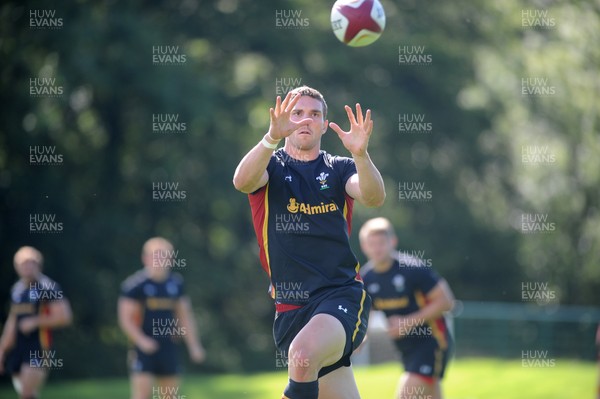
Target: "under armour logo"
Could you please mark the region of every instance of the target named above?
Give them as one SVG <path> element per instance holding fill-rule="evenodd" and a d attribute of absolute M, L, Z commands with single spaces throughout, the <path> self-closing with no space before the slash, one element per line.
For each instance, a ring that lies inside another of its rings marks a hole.
<path fill-rule="evenodd" d="M 338 305 L 338 310 L 341 310 L 345 312 L 346 313 L 348 312 L 347 308 L 343 308 L 342 305 Z"/>
<path fill-rule="evenodd" d="M 292 181 L 292 177 L 291 175 L 287 175 L 286 177 L 285 175 L 285 181 L 289 181 L 290 182 Z"/>

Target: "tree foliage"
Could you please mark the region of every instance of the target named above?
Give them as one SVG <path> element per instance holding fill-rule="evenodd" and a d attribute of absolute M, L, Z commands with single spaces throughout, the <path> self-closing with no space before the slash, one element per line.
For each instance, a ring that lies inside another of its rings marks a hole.
<path fill-rule="evenodd" d="M 76 324 L 57 340 L 66 357 L 64 375 L 73 376 L 125 373 L 125 339 L 116 325 L 115 307 L 121 280 L 138 269 L 141 244 L 150 236 L 161 235 L 171 239 L 188 265 L 182 270 L 209 354 L 207 369 L 232 371 L 275 367 L 270 327 L 274 309 L 266 293 L 267 279 L 260 269 L 247 199 L 232 188 L 231 179 L 236 163 L 268 129 L 268 110 L 277 94 L 285 94 L 287 81 L 310 85 L 322 90 L 329 104 L 329 119 L 347 127 L 343 105 L 357 102 L 373 110 L 375 128 L 369 152 L 385 178 L 388 198 L 382 209 L 356 208 L 352 243 L 361 261 L 355 231 L 368 217 L 385 215 L 396 224 L 402 250 L 421 251 L 448 280 L 459 299 L 519 301 L 522 281 L 547 281 L 559 291 L 561 304 L 595 304 L 600 300 L 598 185 L 600 181 L 598 119 L 599 16 L 597 3 L 563 1 L 534 3 L 515 0 L 494 4 L 482 1 L 383 2 L 387 15 L 387 29 L 379 41 L 365 48 L 345 48 L 330 32 L 328 2 L 255 0 L 92 2 L 50 3 L 38 1 L 8 2 L 0 7 L 0 96 L 3 105 L 0 109 L 0 233 L 3 244 L 0 294 L 6 299 L 15 275 L 10 266 L 13 252 L 24 243 L 39 247 L 46 256 L 46 273 L 61 283 L 74 308 Z M 545 214 L 557 228 L 543 234 L 523 234 L 519 218 L 524 214 Z M 31 233 L 29 223 L 31 214 L 55 215 L 65 228 L 58 234 Z M 30 26 L 31 10 L 54 10 L 63 22 L 59 29 L 35 29 Z M 170 182 L 186 193 L 183 201 L 154 201 L 152 184 Z M 64 93 L 55 97 L 31 95 L 31 78 L 53 78 Z M 58 165 L 30 164 L 31 147 L 53 148 L 64 159 Z M 522 95 L 523 78 L 543 78 L 557 91 L 550 95 Z M 276 10 L 299 10 L 305 26 L 290 30 L 276 26 Z M 550 27 L 523 26 L 523 10 L 546 10 L 556 23 Z M 522 161 L 524 147 L 548 148 L 556 162 L 531 165 Z M 156 114 L 176 116 L 186 127 L 173 134 L 153 131 Z M 400 197 L 402 183 L 419 183 L 432 195 L 428 201 L 407 201 Z M 182 63 L 156 63 L 152 55 L 170 46 L 186 57 Z M 424 132 L 408 132 L 400 128 L 401 119 L 418 116 L 432 128 Z M 400 62 L 399 54 L 417 48 L 431 61 L 414 65 Z M 331 131 L 323 138 L 323 147 L 330 152 L 346 154 L 337 137 Z"/>

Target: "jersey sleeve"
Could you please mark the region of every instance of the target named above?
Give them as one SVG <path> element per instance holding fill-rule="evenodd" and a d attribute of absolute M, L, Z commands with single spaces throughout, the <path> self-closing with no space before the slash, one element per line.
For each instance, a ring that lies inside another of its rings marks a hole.
<path fill-rule="evenodd" d="M 344 157 L 336 157 L 336 168 L 337 166 L 344 188 L 349 178 L 357 173 L 355 162 L 352 158 Z"/>
<path fill-rule="evenodd" d="M 59 284 L 55 281 L 43 274 L 35 285 L 35 290 L 39 291 L 39 294 L 36 294 L 39 301 L 44 302 L 52 300 L 53 301 L 58 301 L 64 299 L 64 292 Z"/>
<path fill-rule="evenodd" d="M 437 284 L 440 280 L 440 276 L 430 267 L 418 267 L 413 270 L 413 274 L 415 281 L 415 286 L 421 290 L 425 294 L 429 293 Z"/>
<path fill-rule="evenodd" d="M 277 161 L 275 154 L 274 153 L 271 157 L 266 169 L 267 172 L 269 177 L 269 181 L 273 177 L 275 173 L 275 169 Z M 258 193 L 265 189 L 266 185 L 259 188 L 253 192 L 248 194 L 253 195 Z M 268 180 L 267 183 L 268 185 Z"/>
<path fill-rule="evenodd" d="M 277 156 L 279 155 L 278 153 L 274 153 L 271 157 L 267 166 L 266 170 L 270 177 L 271 176 L 275 173 L 274 172 L 277 162 Z"/>
<path fill-rule="evenodd" d="M 132 276 L 126 280 L 122 283 L 121 288 L 120 296 L 123 297 L 140 301 L 143 297 L 142 281 L 139 279 L 137 279 Z"/>
<path fill-rule="evenodd" d="M 178 273 L 173 273 L 172 276 L 173 281 L 176 287 L 176 297 L 179 298 L 185 296 L 184 283 L 183 276 Z"/>
<path fill-rule="evenodd" d="M 19 286 L 23 284 L 19 281 L 18 280 L 11 288 L 11 304 L 18 304 L 20 301 L 20 295 L 22 292 L 22 288 Z"/>
<path fill-rule="evenodd" d="M 45 286 L 44 288 L 48 293 L 45 297 L 51 298 L 55 298 L 58 300 L 67 299 L 65 298 L 64 297 L 64 292 L 59 284 L 52 280 L 52 284 Z"/>

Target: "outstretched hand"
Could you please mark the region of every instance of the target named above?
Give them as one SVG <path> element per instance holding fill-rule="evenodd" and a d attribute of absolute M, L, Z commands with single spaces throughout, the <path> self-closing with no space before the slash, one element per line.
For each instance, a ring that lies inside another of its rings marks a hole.
<path fill-rule="evenodd" d="M 371 119 L 371 112 L 368 108 L 364 117 L 362 111 L 360 104 L 356 103 L 356 117 L 351 108 L 347 104 L 345 107 L 350 124 L 350 131 L 343 131 L 337 124 L 332 122 L 329 125 L 337 134 L 341 140 L 345 148 L 354 156 L 361 156 L 366 154 L 368 145 L 369 138 L 372 132 L 373 122 Z"/>
<path fill-rule="evenodd" d="M 283 101 L 282 101 L 280 96 L 277 96 L 275 108 L 270 108 L 270 126 L 268 134 L 275 140 L 280 140 L 289 136 L 297 129 L 304 124 L 307 124 L 311 122 L 311 118 L 306 118 L 300 121 L 292 121 L 290 117 L 294 107 L 299 100 L 301 96 L 292 94 L 292 92 L 288 92 Z"/>

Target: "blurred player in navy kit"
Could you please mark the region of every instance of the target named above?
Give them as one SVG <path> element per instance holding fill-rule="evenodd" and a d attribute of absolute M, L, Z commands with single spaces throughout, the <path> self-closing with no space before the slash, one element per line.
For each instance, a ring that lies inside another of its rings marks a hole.
<path fill-rule="evenodd" d="M 144 268 L 126 279 L 122 284 L 118 307 L 119 324 L 133 345 L 128 357 L 131 374 L 131 399 L 145 399 L 155 396 L 152 392 L 158 392 L 162 395 L 179 395 L 179 377 L 181 367 L 178 355 L 179 341 L 184 339 L 192 361 L 199 363 L 203 361 L 205 356 L 204 350 L 199 340 L 189 298 L 183 294 L 183 280 L 181 275 L 171 272 L 173 247 L 165 238 L 155 237 L 145 242 L 142 252 L 142 261 Z M 153 390 L 156 377 L 157 387 Z"/>
<path fill-rule="evenodd" d="M 385 197 L 383 180 L 366 151 L 373 126 L 370 109 L 363 115 L 360 105 L 356 103 L 356 115 L 348 105 L 345 109 L 351 128 L 346 133 L 335 123 L 328 124 L 326 101 L 317 90 L 304 86 L 290 91 L 283 100 L 277 96 L 275 107 L 270 109 L 270 126 L 268 132 L 259 143 L 244 156 L 235 172 L 233 182 L 236 189 L 248 194 L 263 268 L 270 278 L 270 293 L 275 301 L 276 315 L 273 330 L 278 352 L 288 358 L 288 383 L 282 398 L 295 399 L 355 399 L 360 397 L 350 365 L 350 355 L 362 341 L 366 331 L 370 302 L 358 273 L 359 265 L 349 246 L 353 200 L 367 206 L 381 206 Z M 334 156 L 320 150 L 322 137 L 329 126 L 335 131 L 352 158 Z M 279 142 L 285 139 L 284 147 L 274 152 Z"/>
<path fill-rule="evenodd" d="M 12 374 L 13 384 L 21 399 L 32 399 L 37 398 L 48 374 L 49 368 L 58 367 L 54 363 L 57 358 L 51 355 L 52 330 L 69 325 L 73 319 L 69 303 L 58 284 L 46 276 L 41 272 L 43 264 L 43 255 L 36 249 L 29 246 L 23 246 L 14 254 L 14 266 L 19 279 L 11 289 L 11 305 L 9 315 L 0 340 L 0 373 L 8 372 Z M 6 368 L 3 367 L 6 360 Z"/>
<path fill-rule="evenodd" d="M 369 260 L 361 270 L 366 288 L 373 300 L 373 309 L 383 311 L 387 317 L 389 334 L 401 353 L 405 371 L 399 382 L 397 399 L 405 399 L 423 397 L 434 399 L 442 399 L 440 383 L 448 361 L 452 345 L 452 341 L 443 313 L 450 310 L 453 306 L 454 296 L 445 280 L 439 277 L 423 260 L 404 254 L 396 252 L 397 239 L 391 223 L 386 218 L 376 218 L 367 221 L 360 230 L 359 237 L 361 248 Z"/>
<path fill-rule="evenodd" d="M 597 328 L 596 337 L 596 345 L 598 353 L 598 359 L 599 373 L 600 371 L 600 323 Z M 600 399 L 600 374 L 599 374 L 597 382 L 597 399 Z"/>

